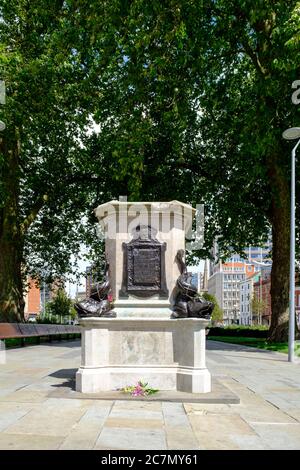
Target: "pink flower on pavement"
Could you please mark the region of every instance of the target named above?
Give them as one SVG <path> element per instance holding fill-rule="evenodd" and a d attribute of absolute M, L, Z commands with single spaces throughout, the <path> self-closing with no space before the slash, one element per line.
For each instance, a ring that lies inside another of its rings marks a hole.
<path fill-rule="evenodd" d="M 159 391 L 156 389 L 150 388 L 147 383 L 143 383 L 142 381 L 138 381 L 137 385 L 132 386 L 128 386 L 121 389 L 120 390 L 126 393 L 130 393 L 132 397 L 147 396 L 151 394 L 151 395 Z"/>
<path fill-rule="evenodd" d="M 140 396 L 144 395 L 144 391 L 142 387 L 141 387 L 140 384 L 136 385 L 132 393 L 132 396 Z"/>

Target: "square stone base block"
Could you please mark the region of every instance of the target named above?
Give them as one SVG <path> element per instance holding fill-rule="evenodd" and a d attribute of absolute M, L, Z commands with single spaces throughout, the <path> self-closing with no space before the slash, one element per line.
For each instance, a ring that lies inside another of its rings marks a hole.
<path fill-rule="evenodd" d="M 76 390 L 83 393 L 94 393 L 119 389 L 129 385 L 133 385 L 140 381 L 147 382 L 150 387 L 162 390 L 174 390 L 191 393 L 207 393 L 211 391 L 211 376 L 205 365 L 205 331 L 208 321 L 201 319 L 121 318 L 89 318 L 81 320 L 82 332 L 82 363 L 76 375 Z"/>

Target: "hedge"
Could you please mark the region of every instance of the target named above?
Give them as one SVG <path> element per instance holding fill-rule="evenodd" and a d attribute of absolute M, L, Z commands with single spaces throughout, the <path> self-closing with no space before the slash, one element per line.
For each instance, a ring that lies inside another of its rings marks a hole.
<path fill-rule="evenodd" d="M 226 328 L 218 327 L 209 328 L 208 336 L 221 336 L 242 337 L 265 338 L 267 338 L 269 329 L 265 327 L 224 327 Z"/>

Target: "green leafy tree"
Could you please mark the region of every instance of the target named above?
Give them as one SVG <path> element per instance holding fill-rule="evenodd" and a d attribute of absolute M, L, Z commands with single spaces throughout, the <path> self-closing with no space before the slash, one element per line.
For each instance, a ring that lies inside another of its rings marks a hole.
<path fill-rule="evenodd" d="M 206 292 L 200 295 L 206 300 L 211 302 L 214 304 L 214 308 L 212 313 L 211 320 L 213 324 L 219 323 L 223 321 L 223 311 L 219 305 L 217 300 L 215 296 Z"/>
<path fill-rule="evenodd" d="M 69 298 L 64 290 L 60 288 L 57 291 L 53 299 L 47 303 L 46 308 L 47 315 L 51 317 L 54 316 L 62 323 L 64 317 L 70 317 L 73 312 L 73 304 L 71 299 Z"/>
<path fill-rule="evenodd" d="M 208 2 L 207 18 L 212 21 L 207 23 L 207 47 L 205 53 L 207 69 L 204 79 L 204 95 L 201 103 L 205 111 L 201 123 L 202 135 L 207 151 L 217 157 L 218 165 L 222 170 L 215 178 L 216 189 L 213 206 L 217 208 L 219 222 L 222 232 L 219 242 L 225 245 L 229 237 L 239 242 L 239 235 L 251 225 L 262 232 L 271 226 L 273 245 L 272 254 L 273 264 L 271 278 L 272 316 L 269 339 L 277 341 L 286 340 L 288 332 L 290 207 L 290 148 L 282 138 L 282 131 L 288 127 L 299 124 L 299 109 L 291 104 L 291 84 L 299 75 L 299 3 L 295 1 L 227 1 Z M 299 189 L 299 177 L 297 183 Z"/>
<path fill-rule="evenodd" d="M 273 241 L 272 258 L 272 318 L 269 340 L 280 341 L 287 339 L 288 327 L 289 278 L 289 223 L 290 147 L 282 138 L 282 130 L 299 123 L 299 109 L 291 103 L 291 83 L 300 76 L 299 62 L 299 5 L 297 1 L 233 0 L 147 2 L 137 0 L 126 4 L 128 10 L 121 23 L 114 26 L 120 46 L 110 66 L 109 73 L 113 77 L 101 98 L 97 118 L 104 123 L 104 110 L 109 110 L 110 114 L 99 137 L 98 148 L 112 156 L 112 165 L 122 188 L 127 186 L 135 198 L 169 199 L 174 197 L 191 203 L 204 202 L 206 206 L 206 250 L 210 247 L 214 238 L 218 237 L 221 256 L 225 257 L 232 251 L 240 251 L 249 244 L 263 243 L 271 228 Z M 299 203 L 297 203 L 297 229 L 299 234 Z M 300 183 L 297 176 L 297 192 Z"/>
<path fill-rule="evenodd" d="M 265 311 L 267 307 L 267 303 L 263 299 L 259 299 L 256 295 L 253 295 L 251 302 L 251 308 L 253 316 L 257 318 L 256 319 L 255 323 L 260 324 L 262 324 L 262 316 Z"/>
<path fill-rule="evenodd" d="M 280 341 L 287 338 L 288 321 L 289 233 L 289 146 L 281 139 L 282 130 L 299 122 L 299 108 L 291 104 L 291 83 L 299 77 L 299 6 L 297 1 L 245 0 L 173 0 L 91 1 L 34 1 L 27 5 L 20 1 L 1 3 L 1 63 L 8 90 L 6 105 L 0 108 L 7 126 L 1 142 L 2 204 L 0 226 L 0 307 L 2 318 L 19 319 L 22 309 L 21 273 L 23 264 L 34 265 L 36 271 L 70 271 L 70 254 L 77 251 L 83 238 L 95 245 L 94 236 L 87 228 L 92 219 L 91 211 L 97 204 L 120 194 L 128 195 L 131 200 L 180 199 L 188 203 L 206 203 L 206 231 L 204 251 L 195 254 L 203 257 L 217 235 L 222 256 L 263 240 L 271 226 L 273 239 L 272 300 L 272 321 L 269 339 Z M 91 116 L 101 126 L 99 135 L 87 136 L 85 131 Z M 299 230 L 299 205 L 297 201 L 297 226 Z M 84 219 L 84 206 L 88 211 Z"/>
<path fill-rule="evenodd" d="M 72 320 L 75 320 L 77 316 L 77 312 L 73 304 L 72 305 L 70 311 L 70 315 Z"/>
<path fill-rule="evenodd" d="M 105 1 L 97 5 L 97 16 L 92 3 L 83 1 L 35 0 L 30 2 L 2 0 L 0 6 L 0 79 L 5 81 L 6 91 L 6 103 L 0 107 L 1 119 L 7 126 L 0 136 L 0 321 L 23 321 L 23 287 L 28 273 L 50 282 L 55 277 L 74 271 L 70 256 L 79 252 L 83 240 L 90 246 L 94 243 L 95 251 L 101 254 L 102 246 L 97 245 L 92 210 L 97 202 L 112 197 L 105 182 L 110 176 L 102 169 L 105 163 L 101 158 L 95 161 L 91 145 L 87 144 L 87 131 L 92 125 L 95 97 L 101 91 L 95 86 L 101 66 L 92 69 L 93 61 L 97 56 L 102 38 L 102 30 L 109 7 Z M 109 31 L 102 45 L 101 63 L 103 67 L 114 46 L 109 40 Z M 96 29 L 97 31 L 98 51 L 94 50 Z"/>

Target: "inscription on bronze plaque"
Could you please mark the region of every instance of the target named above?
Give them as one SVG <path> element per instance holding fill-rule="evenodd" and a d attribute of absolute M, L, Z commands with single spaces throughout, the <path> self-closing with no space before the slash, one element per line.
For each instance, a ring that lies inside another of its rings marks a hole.
<path fill-rule="evenodd" d="M 133 240 L 128 243 L 123 243 L 124 260 L 122 289 L 120 294 L 124 296 L 130 293 L 139 296 L 144 297 L 158 294 L 162 297 L 168 297 L 168 290 L 166 286 L 165 271 L 165 257 L 166 243 L 160 243 L 153 234 L 152 228 L 147 226 L 138 226 L 135 231 Z"/>
<path fill-rule="evenodd" d="M 159 249 L 147 248 L 142 248 L 138 249 L 133 249 L 133 268 L 134 284 L 155 284 L 159 285 L 160 279 L 160 256 Z"/>

